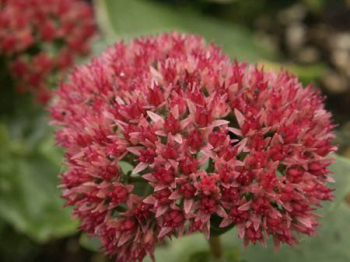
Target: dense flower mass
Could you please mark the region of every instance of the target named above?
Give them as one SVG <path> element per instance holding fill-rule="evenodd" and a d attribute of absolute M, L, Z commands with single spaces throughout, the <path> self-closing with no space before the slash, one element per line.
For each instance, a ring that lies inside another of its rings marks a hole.
<path fill-rule="evenodd" d="M 313 235 L 318 224 L 314 211 L 323 201 L 332 199 L 332 190 L 326 186 L 326 182 L 331 181 L 327 167 L 332 161 L 325 156 L 336 149 L 331 144 L 333 126 L 330 120 L 330 114 L 324 110 L 322 99 L 318 92 L 309 87 L 303 88 L 296 77 L 282 72 L 278 74 L 231 61 L 214 45 L 206 45 L 203 39 L 197 36 L 173 33 L 153 37 L 136 39 L 128 45 L 120 42 L 87 65 L 77 68 L 57 92 L 57 97 L 51 110 L 54 124 L 61 127 L 57 132 L 57 140 L 66 150 L 66 163 L 69 170 L 62 175 L 63 196 L 67 199 L 67 205 L 74 205 L 74 214 L 82 220 L 81 228 L 90 234 L 99 236 L 107 253 L 117 256 L 117 262 L 140 261 L 148 254 L 153 257 L 155 245 L 167 237 L 177 237 L 199 231 L 209 237 L 211 227 L 214 223 L 223 228 L 234 225 L 245 244 L 260 242 L 264 245 L 266 237 L 271 236 L 276 246 L 283 242 L 292 245 L 298 242 L 298 234 Z M 134 170 L 127 172 L 126 163 L 132 164 Z"/>
<path fill-rule="evenodd" d="M 89 40 L 95 33 L 95 23 L 93 17 L 93 11 L 90 5 L 81 0 L 0 0 L 0 62 L 5 65 L 10 72 L 17 88 L 20 91 L 32 91 L 36 95 L 38 100 L 44 104 L 48 101 L 50 94 L 48 86 L 52 83 L 52 75 L 72 65 L 75 56 L 86 55 L 89 51 Z"/>

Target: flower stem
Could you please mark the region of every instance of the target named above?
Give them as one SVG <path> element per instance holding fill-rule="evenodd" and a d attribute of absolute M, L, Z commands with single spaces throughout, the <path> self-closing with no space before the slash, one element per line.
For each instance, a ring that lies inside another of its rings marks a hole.
<path fill-rule="evenodd" d="M 216 261 L 219 261 L 222 257 L 223 250 L 222 249 L 221 241 L 220 236 L 212 236 L 211 238 L 210 236 L 209 242 L 210 248 L 213 256 Z"/>
<path fill-rule="evenodd" d="M 346 203 L 349 205 L 350 205 L 350 191 L 345 198 Z"/>

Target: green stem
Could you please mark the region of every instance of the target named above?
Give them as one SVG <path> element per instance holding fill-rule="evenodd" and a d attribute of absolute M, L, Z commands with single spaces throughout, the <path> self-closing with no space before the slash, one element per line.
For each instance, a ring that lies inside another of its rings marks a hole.
<path fill-rule="evenodd" d="M 223 252 L 220 236 L 212 236 L 211 238 L 210 236 L 209 242 L 210 248 L 213 256 L 215 260 L 216 261 L 218 261 L 222 258 Z"/>

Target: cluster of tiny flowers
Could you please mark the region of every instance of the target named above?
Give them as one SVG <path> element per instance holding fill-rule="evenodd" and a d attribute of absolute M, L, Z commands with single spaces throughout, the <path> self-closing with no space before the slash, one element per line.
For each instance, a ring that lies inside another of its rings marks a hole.
<path fill-rule="evenodd" d="M 260 242 L 264 244 L 268 236 L 272 237 L 276 246 L 282 242 L 292 245 L 298 242 L 298 234 L 313 235 L 318 224 L 314 211 L 323 201 L 332 199 L 332 190 L 325 185 L 330 181 L 328 166 L 332 161 L 325 156 L 336 149 L 331 143 L 333 126 L 330 120 L 331 114 L 325 111 L 319 93 L 309 87 L 303 88 L 296 77 L 284 73 L 266 72 L 253 66 L 231 62 L 214 44 L 206 45 L 203 39 L 197 36 L 172 33 L 153 37 L 136 39 L 128 45 L 121 42 L 109 49 L 89 64 L 78 67 L 56 92 L 57 96 L 51 109 L 53 124 L 60 127 L 56 134 L 58 143 L 66 149 L 66 164 L 69 170 L 62 175 L 63 195 L 69 205 L 74 205 L 74 214 L 82 220 L 81 228 L 90 234 L 99 236 L 107 253 L 116 256 L 118 262 L 141 261 L 145 255 L 153 256 L 155 246 L 165 239 L 202 231 L 209 238 L 212 219 L 219 220 L 219 227 L 224 228 L 234 225 L 245 244 Z M 122 165 L 124 161 L 134 166 L 132 172 L 126 172 Z"/>
<path fill-rule="evenodd" d="M 89 40 L 95 33 L 95 25 L 92 7 L 88 4 L 81 0 L 0 0 L 0 60 L 5 60 L 5 65 L 10 73 L 15 83 L 16 88 L 20 91 L 30 91 L 34 93 L 39 101 L 44 104 L 50 99 L 49 84 L 52 75 L 57 73 L 73 64 L 73 60 L 75 56 L 81 56 L 89 53 Z"/>

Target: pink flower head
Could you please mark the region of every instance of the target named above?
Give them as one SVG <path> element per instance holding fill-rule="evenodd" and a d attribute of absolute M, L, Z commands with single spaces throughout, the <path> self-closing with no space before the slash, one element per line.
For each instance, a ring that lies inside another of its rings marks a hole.
<path fill-rule="evenodd" d="M 235 225 L 245 244 L 260 242 L 264 244 L 267 237 L 271 235 L 277 247 L 281 241 L 291 245 L 297 243 L 299 234 L 315 235 L 315 228 L 318 224 L 314 210 L 325 200 L 331 200 L 332 192 L 325 184 L 330 180 L 328 166 L 332 161 L 325 156 L 336 149 L 331 143 L 333 126 L 330 120 L 331 114 L 324 110 L 322 99 L 318 92 L 309 87 L 303 88 L 296 77 L 285 73 L 265 72 L 261 69 L 231 62 L 215 45 L 206 45 L 203 39 L 197 36 L 174 33 L 136 39 L 128 45 L 120 42 L 87 65 L 80 66 L 71 75 L 68 82 L 61 85 L 51 111 L 54 124 L 61 127 L 57 132 L 57 142 L 66 149 L 68 171 L 62 175 L 62 184 L 67 203 L 74 206 L 74 214 L 82 220 L 81 228 L 90 234 L 99 236 L 108 254 L 117 256 L 117 262 L 141 261 L 146 254 L 153 256 L 155 246 L 165 238 L 202 231 L 208 238 L 214 217 L 219 220 L 220 228 Z M 124 173 L 120 167 L 124 161 L 134 166 L 132 171 Z"/>
<path fill-rule="evenodd" d="M 34 93 L 39 102 L 46 104 L 50 98 L 49 87 L 52 81 L 52 75 L 71 66 L 75 57 L 85 55 L 89 53 L 89 40 L 96 32 L 93 11 L 90 5 L 81 0 L 2 0 L 0 3 L 0 60 L 4 60 L 16 86 L 19 91 L 30 91 Z"/>

